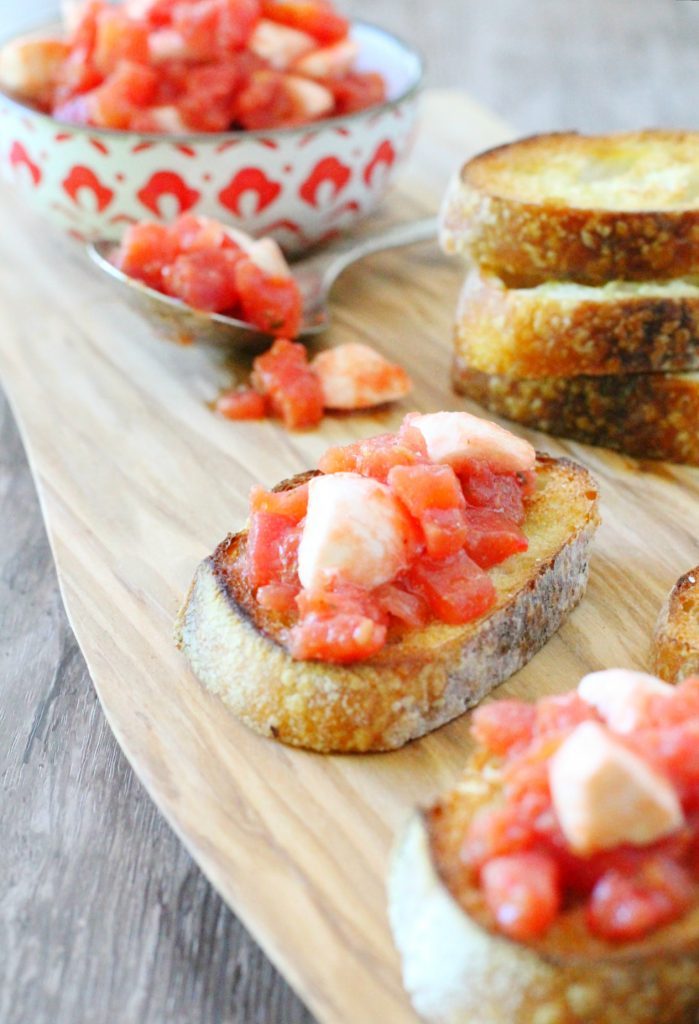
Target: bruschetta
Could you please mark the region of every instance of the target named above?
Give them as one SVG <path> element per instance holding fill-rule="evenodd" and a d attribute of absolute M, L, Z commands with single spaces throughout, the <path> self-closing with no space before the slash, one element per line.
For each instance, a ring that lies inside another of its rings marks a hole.
<path fill-rule="evenodd" d="M 659 615 L 653 638 L 653 655 L 654 669 L 661 678 L 670 682 L 676 682 L 689 674 L 699 675 L 699 565 L 680 577 L 668 595 Z"/>
<path fill-rule="evenodd" d="M 389 911 L 394 937 L 401 955 L 405 985 L 422 1020 L 436 1024 L 691 1024 L 699 1011 L 699 895 L 696 852 L 699 839 L 699 764 L 696 753 L 699 730 L 699 678 L 689 678 L 676 688 L 643 673 L 617 669 L 589 674 L 570 695 L 542 698 L 535 706 L 517 701 L 497 701 L 476 710 L 471 728 L 478 746 L 458 786 L 411 820 L 395 849 L 389 877 Z"/>
<path fill-rule="evenodd" d="M 528 442 L 494 424 L 461 411 L 408 416 L 398 432 L 326 451 L 316 471 L 286 481 L 273 491 L 253 490 L 248 529 L 230 536 L 200 565 L 176 624 L 176 639 L 199 679 L 253 729 L 287 743 L 324 751 L 366 751 L 396 748 L 461 714 L 521 666 L 550 638 L 582 597 L 587 581 L 590 543 L 598 523 L 596 483 L 585 469 L 570 461 L 537 454 Z"/>

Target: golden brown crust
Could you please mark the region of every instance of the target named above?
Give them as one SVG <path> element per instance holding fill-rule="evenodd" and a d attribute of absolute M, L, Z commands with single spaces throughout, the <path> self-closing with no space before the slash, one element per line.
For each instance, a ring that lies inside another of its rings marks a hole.
<path fill-rule="evenodd" d="M 699 466 L 699 374 L 664 374 L 660 373 L 528 379 L 482 373 L 469 367 L 457 355 L 453 362 L 452 379 L 455 390 L 500 416 L 552 434 L 614 449 L 641 458 L 658 459 Z"/>
<path fill-rule="evenodd" d="M 466 254 L 473 263 L 501 276 L 509 285 L 530 286 L 558 278 L 598 285 L 611 280 L 653 280 L 689 275 L 699 272 L 699 204 L 692 196 L 691 169 L 699 160 L 699 133 L 646 131 L 603 136 L 583 136 L 576 133 L 558 133 L 530 137 L 483 153 L 467 163 L 449 188 L 442 210 L 442 241 L 446 251 Z M 647 188 L 639 194 L 637 209 L 628 208 L 627 193 L 617 187 L 634 163 L 646 172 Z M 688 181 L 678 198 L 669 186 L 656 185 L 658 165 L 666 171 L 674 156 L 686 168 Z M 548 180 L 551 167 L 560 169 L 554 182 Z M 590 178 L 589 199 L 583 186 L 586 175 Z"/>
<path fill-rule="evenodd" d="M 351 666 L 293 661 L 283 646 L 287 622 L 258 608 L 235 567 L 245 547 L 245 533 L 229 537 L 198 570 L 176 626 L 176 638 L 200 680 L 253 729 L 291 744 L 323 751 L 360 751 L 394 749 L 459 715 L 524 664 L 547 641 L 582 597 L 588 576 L 588 549 L 598 522 L 596 485 L 588 472 L 577 464 L 540 455 L 538 459 L 539 488 L 529 502 L 524 528 L 530 540 L 529 551 L 514 556 L 490 572 L 498 595 L 496 606 L 484 617 L 462 627 L 437 624 L 390 637 L 386 646 L 374 657 Z"/>
<path fill-rule="evenodd" d="M 674 684 L 691 675 L 699 675 L 699 565 L 679 578 L 666 599 L 656 624 L 653 640 L 653 670 L 661 678 Z"/>
<path fill-rule="evenodd" d="M 579 909 L 565 912 L 544 939 L 530 944 L 516 943 L 495 930 L 481 896 L 461 865 L 460 848 L 468 821 L 497 794 L 497 780 L 483 775 L 482 764 L 466 772 L 458 788 L 444 796 L 424 814 L 414 818 L 396 849 L 389 878 L 389 906 L 394 935 L 402 956 L 405 982 L 420 1015 L 433 1024 L 547 1024 L 691 1024 L 699 1008 L 699 910 L 656 932 L 643 941 L 615 946 L 589 935 Z M 426 959 L 424 949 L 432 947 L 433 956 Z"/>
<path fill-rule="evenodd" d="M 699 288 L 689 289 L 690 294 L 676 294 L 659 284 L 654 294 L 638 294 L 624 287 L 598 288 L 559 286 L 524 289 L 507 288 L 500 278 L 474 269 L 469 273 L 460 297 L 454 340 L 456 352 L 470 368 L 486 373 L 528 378 L 692 370 L 699 368 Z"/>

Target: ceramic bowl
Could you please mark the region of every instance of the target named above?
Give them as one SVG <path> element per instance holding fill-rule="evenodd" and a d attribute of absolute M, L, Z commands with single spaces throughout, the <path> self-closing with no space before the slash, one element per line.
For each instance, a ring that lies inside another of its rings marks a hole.
<path fill-rule="evenodd" d="M 18 192 L 39 211 L 78 239 L 118 239 L 127 224 L 145 218 L 168 221 L 186 211 L 231 222 L 253 235 L 272 235 L 291 253 L 298 253 L 351 227 L 373 209 L 384 195 L 393 173 L 410 148 L 415 128 L 417 95 L 422 78 L 422 61 L 417 52 L 387 31 L 365 23 L 355 22 L 351 32 L 360 45 L 359 70 L 380 70 L 388 83 L 388 100 L 382 104 L 351 115 L 327 119 L 299 128 L 262 131 L 160 135 L 65 125 L 0 92 L 0 169 Z"/>

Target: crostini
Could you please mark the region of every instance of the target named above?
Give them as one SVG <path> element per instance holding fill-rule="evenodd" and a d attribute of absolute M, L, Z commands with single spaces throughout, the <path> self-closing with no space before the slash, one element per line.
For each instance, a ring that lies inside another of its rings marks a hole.
<path fill-rule="evenodd" d="M 699 565 L 680 577 L 670 592 L 660 612 L 653 636 L 653 653 L 654 671 L 663 679 L 674 683 L 688 675 L 699 675 Z"/>
<path fill-rule="evenodd" d="M 176 639 L 199 679 L 253 729 L 287 743 L 324 751 L 362 751 L 394 749 L 456 717 L 527 662 L 558 628 L 583 595 L 588 577 L 589 546 L 598 523 L 596 484 L 588 472 L 573 462 L 536 453 L 529 443 L 494 424 L 462 411 L 407 416 L 399 432 L 328 450 L 319 462 L 319 470 L 288 480 L 271 492 L 254 488 L 248 529 L 229 537 L 200 565 L 176 624 Z"/>
<path fill-rule="evenodd" d="M 420 1016 L 432 1024 L 688 1024 L 699 1012 L 699 901 L 697 849 L 699 845 L 699 763 L 696 754 L 699 731 L 699 678 L 689 678 L 675 688 L 643 673 L 617 669 L 589 674 L 571 694 L 540 699 L 536 705 L 499 700 L 476 710 L 471 728 L 478 747 L 459 785 L 410 822 L 394 851 L 389 880 L 389 907 L 392 930 L 401 955 L 405 985 Z"/>

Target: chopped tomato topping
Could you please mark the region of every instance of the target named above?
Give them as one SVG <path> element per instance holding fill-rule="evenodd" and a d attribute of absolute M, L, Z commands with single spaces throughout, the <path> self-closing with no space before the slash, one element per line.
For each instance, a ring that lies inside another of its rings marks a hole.
<path fill-rule="evenodd" d="M 318 466 L 322 473 L 347 472 L 354 472 L 386 482 L 390 472 L 396 466 L 409 466 L 428 461 L 424 439 L 420 433 L 413 428 L 402 428 L 398 434 L 385 434 L 340 447 L 330 447 L 319 460 Z"/>
<path fill-rule="evenodd" d="M 101 85 L 89 92 L 84 98 L 89 110 L 91 123 L 97 126 L 118 129 L 128 128 L 132 116 L 139 108 L 150 105 L 154 99 L 157 86 L 157 75 L 152 69 L 130 61 L 121 61 L 116 68 Z"/>
<path fill-rule="evenodd" d="M 250 496 L 250 506 L 252 512 L 266 512 L 285 516 L 298 523 L 305 517 L 308 504 L 308 484 L 303 484 L 290 489 L 275 491 L 268 491 L 258 485 L 252 488 Z"/>
<path fill-rule="evenodd" d="M 255 420 L 265 418 L 267 414 L 267 404 L 265 398 L 257 392 L 251 389 L 236 389 L 225 392 L 219 396 L 216 402 L 216 411 L 227 419 L 236 420 Z"/>
<path fill-rule="evenodd" d="M 299 289 L 292 277 L 270 277 L 248 258 L 242 258 L 235 269 L 235 280 L 244 319 L 265 332 L 284 338 L 293 338 L 299 333 L 302 316 L 302 301 Z M 319 382 L 317 390 L 323 400 Z"/>
<path fill-rule="evenodd" d="M 539 735 L 568 732 L 577 725 L 585 721 L 595 721 L 600 720 L 594 708 L 580 698 L 578 692 L 574 691 L 565 695 L 546 697 L 539 700 L 536 706 L 536 730 Z"/>
<path fill-rule="evenodd" d="M 141 280 L 152 288 L 163 291 L 164 285 L 162 274 L 164 267 L 177 257 L 177 244 L 167 226 L 155 223 L 144 222 L 129 226 L 124 233 L 119 251 L 118 266 L 126 274 Z"/>
<path fill-rule="evenodd" d="M 162 274 L 164 286 L 167 293 L 180 299 L 194 308 L 206 311 L 223 311 L 231 309 L 235 306 L 238 296 L 235 280 L 235 267 L 241 256 L 234 249 L 211 249 L 196 250 L 178 255 L 173 263 L 163 268 Z"/>
<path fill-rule="evenodd" d="M 93 59 L 95 67 L 105 77 L 115 70 L 120 61 L 125 60 L 147 65 L 149 52 L 148 43 L 148 30 L 146 25 L 129 18 L 119 8 L 107 8 L 99 12 L 97 20 Z"/>
<path fill-rule="evenodd" d="M 488 611 L 496 601 L 495 589 L 490 577 L 471 560 L 462 550 L 450 557 L 439 560 L 423 557 L 415 562 L 410 571 L 411 579 L 423 593 L 435 617 L 445 623 L 456 624 L 468 622 Z"/>
<path fill-rule="evenodd" d="M 464 494 L 467 502 L 471 505 L 482 507 L 501 512 L 517 524 L 521 524 L 524 518 L 524 500 L 531 491 L 534 474 L 529 473 L 507 474 L 496 473 L 484 463 L 472 463 L 460 472 Z"/>
<path fill-rule="evenodd" d="M 681 917 L 690 907 L 695 897 L 695 890 L 690 877 L 680 865 L 668 858 L 658 858 L 647 862 L 636 875 L 630 876 L 616 870 L 610 870 L 599 879 L 592 892 L 588 910 L 588 924 L 592 932 L 611 941 L 631 941 L 641 939 L 659 927 Z"/>
<path fill-rule="evenodd" d="M 464 507 L 465 503 L 463 493 L 458 479 L 451 466 L 431 464 L 396 465 L 389 471 L 387 481 L 395 495 L 399 498 L 414 517 L 420 518 L 425 511 L 433 509 L 445 510 Z"/>
<path fill-rule="evenodd" d="M 248 580 L 253 589 L 272 583 L 281 582 L 293 582 L 296 575 L 295 559 L 300 533 L 294 521 L 286 516 L 258 511 L 251 518 L 246 547 Z"/>
<path fill-rule="evenodd" d="M 225 131 L 236 118 L 240 93 L 245 88 L 252 69 L 252 63 L 246 55 L 228 55 L 225 59 L 189 69 L 183 84 L 183 90 L 177 100 L 177 106 L 186 124 L 193 130 L 208 132 Z"/>
<path fill-rule="evenodd" d="M 462 514 L 465 521 L 465 535 L 464 547 L 469 556 L 482 568 L 488 568 L 498 564 L 517 552 L 527 551 L 528 541 L 514 520 L 510 519 L 501 511 L 482 508 L 465 509 Z"/>
<path fill-rule="evenodd" d="M 481 879 L 487 905 L 493 914 L 501 931 L 513 938 L 520 940 L 533 939 L 545 933 L 556 918 L 561 900 L 558 868 L 554 859 L 538 852 L 524 852 L 491 859 L 482 869 Z"/>
<path fill-rule="evenodd" d="M 410 590 L 408 582 L 399 580 L 391 584 L 385 584 L 376 591 L 376 598 L 381 609 L 411 628 L 418 628 L 428 624 L 430 617 L 430 609 L 425 599 L 420 595 Z"/>
<path fill-rule="evenodd" d="M 293 628 L 290 648 L 293 658 L 305 660 L 318 660 L 331 663 L 348 663 L 365 659 L 376 653 L 383 647 L 386 637 L 386 627 L 367 617 L 351 613 L 326 614 L 311 612 Z"/>
<path fill-rule="evenodd" d="M 330 4 L 322 0 L 262 0 L 262 8 L 264 17 L 312 35 L 321 43 L 326 44 L 335 42 L 345 37 L 349 30 L 349 22 L 333 10 Z"/>
<path fill-rule="evenodd" d="M 311 426 L 319 422 L 323 414 L 322 394 L 319 381 L 308 365 L 306 351 L 303 346 L 279 338 L 270 349 L 254 360 L 253 382 L 257 390 L 268 397 L 274 413 L 282 418 L 288 427 L 302 427 Z"/>
<path fill-rule="evenodd" d="M 386 98 L 386 83 L 382 76 L 375 72 L 361 73 L 355 72 L 349 74 L 342 78 L 328 80 L 327 85 L 335 99 L 337 113 L 341 115 L 350 114 L 367 108 L 383 102 Z"/>
<path fill-rule="evenodd" d="M 469 538 L 469 529 L 464 509 L 456 508 L 449 509 L 429 509 L 422 514 L 420 522 L 424 535 L 427 553 L 431 558 L 442 559 L 464 548 Z"/>
<path fill-rule="evenodd" d="M 265 610 L 286 614 L 296 611 L 296 598 L 298 594 L 298 588 L 292 584 L 276 583 L 270 583 L 258 588 L 255 597 L 258 604 Z"/>
<path fill-rule="evenodd" d="M 535 706 L 516 700 L 499 700 L 476 709 L 473 714 L 472 725 L 472 733 L 477 742 L 494 754 L 506 756 L 511 750 L 531 741 L 537 714 Z"/>

